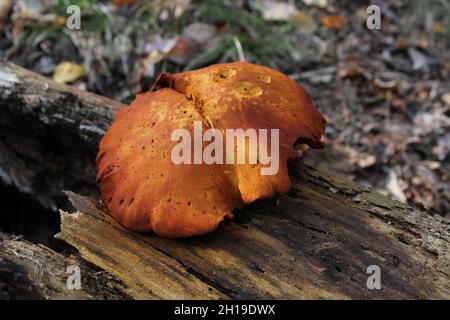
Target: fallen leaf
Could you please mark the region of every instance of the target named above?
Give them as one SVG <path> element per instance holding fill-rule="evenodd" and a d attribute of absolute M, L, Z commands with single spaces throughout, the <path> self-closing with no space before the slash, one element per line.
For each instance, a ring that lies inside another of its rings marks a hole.
<path fill-rule="evenodd" d="M 177 42 L 173 48 L 169 51 L 168 55 L 171 57 L 179 55 L 184 55 L 189 48 L 192 44 L 192 42 L 190 39 L 183 37 L 181 37 Z"/>
<path fill-rule="evenodd" d="M 327 15 L 321 17 L 321 22 L 326 28 L 333 29 L 339 29 L 345 27 L 347 24 L 347 19 L 345 16 L 339 15 Z"/>
<path fill-rule="evenodd" d="M 344 78 L 353 78 L 364 75 L 364 70 L 358 65 L 353 63 L 351 64 L 347 64 L 340 67 L 338 73 L 339 77 Z"/>
<path fill-rule="evenodd" d="M 55 25 L 64 26 L 66 25 L 66 18 L 64 17 L 57 17 L 54 21 L 54 23 Z"/>
<path fill-rule="evenodd" d="M 175 0 L 175 6 L 174 13 L 174 17 L 177 18 L 181 17 L 186 10 L 188 9 L 191 4 L 191 0 Z"/>
<path fill-rule="evenodd" d="M 290 75 L 290 77 L 296 80 L 307 80 L 311 82 L 312 83 L 327 83 L 333 80 L 334 75 L 336 71 L 336 67 L 334 66 L 329 66 L 331 67 L 327 67 L 309 71 L 304 72 L 297 74 Z"/>
<path fill-rule="evenodd" d="M 399 85 L 398 81 L 397 81 L 393 79 L 388 79 L 376 78 L 372 81 L 371 86 L 371 88 L 374 93 L 379 94 L 383 94 L 387 92 L 391 92 L 390 93 L 398 91 Z"/>
<path fill-rule="evenodd" d="M 183 14 L 189 7 L 191 4 L 191 0 L 167 0 L 163 1 L 153 1 L 153 12 L 157 15 L 160 20 L 165 21 L 171 17 L 170 12 L 173 13 L 173 17 L 176 19 L 180 18 Z"/>
<path fill-rule="evenodd" d="M 59 64 L 55 69 L 53 75 L 53 80 L 60 83 L 69 83 L 74 81 L 83 76 L 84 73 L 83 68 L 81 65 L 71 62 L 66 61 Z"/>
<path fill-rule="evenodd" d="M 290 2 L 288 3 L 271 0 L 260 0 L 255 2 L 255 6 L 261 11 L 263 18 L 268 21 L 285 21 L 289 20 L 294 17 L 297 13 L 297 9 L 294 4 Z"/>
<path fill-rule="evenodd" d="M 402 202 L 406 202 L 406 196 L 401 187 L 399 183 L 399 181 L 394 169 L 391 169 L 389 172 L 386 188 L 396 199 Z"/>
<path fill-rule="evenodd" d="M 394 97 L 391 102 L 391 106 L 396 109 L 402 112 L 406 113 L 407 109 L 405 100 L 398 97 Z"/>
<path fill-rule="evenodd" d="M 45 14 L 45 5 L 43 0 L 14 0 L 13 12 L 11 16 L 12 24 L 13 24 L 12 31 L 13 38 L 18 37 L 21 32 L 23 28 L 31 22 L 39 21 L 44 22 L 54 22 L 58 18 L 56 14 L 50 13 Z M 4 2 L 2 0 L 0 2 Z"/>
<path fill-rule="evenodd" d="M 159 53 L 163 55 L 167 54 L 176 44 L 178 39 L 177 37 L 171 38 L 162 38 L 161 36 L 157 35 L 151 39 L 152 40 L 145 44 L 145 51 L 148 53 L 155 53 L 155 52 Z"/>
<path fill-rule="evenodd" d="M 40 20 L 43 16 L 43 12 L 45 11 L 45 7 L 43 1 L 39 0 L 17 0 L 14 6 L 14 10 L 13 19 L 25 19 Z"/>
<path fill-rule="evenodd" d="M 442 33 L 446 31 L 447 27 L 447 25 L 443 23 L 435 22 L 434 22 L 431 27 L 431 30 L 434 32 L 438 33 Z"/>
<path fill-rule="evenodd" d="M 415 115 L 414 120 L 414 130 L 417 135 L 427 135 L 433 133 L 433 132 L 438 133 L 442 132 L 446 128 L 450 127 L 450 118 L 444 114 L 437 111 L 433 113 L 425 112 L 419 112 Z"/>
<path fill-rule="evenodd" d="M 321 8 L 325 8 L 328 7 L 329 3 L 328 0 L 303 0 L 303 4 L 304 3 L 309 6 L 316 6 Z"/>
<path fill-rule="evenodd" d="M 413 63 L 412 69 L 415 70 L 423 70 L 427 71 L 429 68 L 430 59 L 424 54 L 420 51 L 413 47 L 412 47 L 408 49 L 408 54 L 410 59 Z"/>
<path fill-rule="evenodd" d="M 433 152 L 441 162 L 442 161 L 447 157 L 450 152 L 450 133 L 446 134 L 438 139 L 438 141 L 437 145 L 433 148 Z"/>
<path fill-rule="evenodd" d="M 430 161 L 426 162 L 427 161 L 420 161 L 416 166 L 416 174 L 421 178 L 422 184 L 426 186 L 429 189 L 431 189 L 438 184 L 439 180 L 439 178 L 433 170 L 435 170 L 429 167 L 430 165 Z M 432 164 L 431 167 L 433 167 Z"/>
<path fill-rule="evenodd" d="M 161 38 L 158 34 L 145 45 L 145 52 L 141 58 L 141 64 L 143 67 L 143 75 L 147 77 L 153 77 L 155 73 L 155 64 L 162 60 L 168 56 L 169 52 L 175 48 L 178 41 L 178 37 L 170 38 Z"/>
<path fill-rule="evenodd" d="M 359 167 L 360 168 L 366 168 L 370 167 L 376 163 L 376 158 L 374 155 L 370 154 L 364 154 L 358 159 L 357 164 Z"/>
<path fill-rule="evenodd" d="M 441 98 L 444 103 L 448 105 L 450 105 L 450 92 L 443 94 Z"/>
<path fill-rule="evenodd" d="M 299 27 L 299 31 L 310 34 L 315 32 L 316 31 L 318 27 L 316 22 L 315 21 L 307 12 L 303 11 L 298 11 L 298 12 L 293 18 L 293 20 L 297 23 Z"/>
<path fill-rule="evenodd" d="M 358 19 L 358 20 L 362 21 L 366 21 L 368 17 L 368 12 L 367 14 L 366 8 L 361 8 L 356 11 L 356 16 Z"/>
<path fill-rule="evenodd" d="M 424 160 L 426 161 L 422 161 L 422 164 L 426 166 L 428 169 L 432 170 L 436 170 L 440 168 L 441 166 L 440 162 L 428 160 Z"/>
<path fill-rule="evenodd" d="M 429 98 L 431 88 L 427 85 L 419 85 L 415 90 L 416 95 L 419 100 L 425 100 Z"/>
<path fill-rule="evenodd" d="M 4 27 L 9 14 L 11 10 L 13 4 L 12 0 L 3 0 L 1 1 L 0 2 L 0 32 L 2 31 Z"/>

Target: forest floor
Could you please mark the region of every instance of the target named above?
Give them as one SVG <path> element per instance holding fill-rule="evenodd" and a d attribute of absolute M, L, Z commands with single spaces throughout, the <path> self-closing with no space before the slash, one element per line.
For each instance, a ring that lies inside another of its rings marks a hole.
<path fill-rule="evenodd" d="M 0 56 L 38 73 L 126 103 L 131 102 L 136 94 L 148 90 L 156 76 L 162 72 L 178 72 L 216 63 L 243 60 L 269 66 L 285 73 L 301 83 L 311 94 L 316 106 L 328 118 L 324 151 L 308 151 L 304 161 L 327 171 L 372 187 L 401 201 L 424 205 L 430 212 L 448 216 L 450 212 L 450 6 L 449 0 L 343 1 L 321 0 L 300 0 L 281 3 L 275 0 L 201 1 L 180 0 L 158 1 L 125 0 L 105 1 L 81 0 L 3 0 L 0 5 Z M 371 4 L 379 5 L 382 16 L 380 31 L 366 28 L 367 7 Z M 67 7 L 76 3 L 81 9 L 81 30 L 70 30 L 66 27 Z"/>

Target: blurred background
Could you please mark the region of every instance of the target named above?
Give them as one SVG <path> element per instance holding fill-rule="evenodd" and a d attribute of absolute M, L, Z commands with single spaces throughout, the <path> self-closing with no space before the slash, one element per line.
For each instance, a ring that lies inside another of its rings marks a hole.
<path fill-rule="evenodd" d="M 274 0 L 220 1 L 168 0 L 164 1 L 126 0 L 104 1 L 82 0 L 0 0 L 0 56 L 44 76 L 126 103 L 132 102 L 136 94 L 148 90 L 158 74 L 193 69 L 215 63 L 243 60 L 272 67 L 285 73 L 302 84 L 310 93 L 316 106 L 328 119 L 325 151 L 307 151 L 305 161 L 330 173 L 345 177 L 374 188 L 399 200 L 423 206 L 432 214 L 450 215 L 450 26 L 450 2 L 446 0 L 347 1 L 315 0 L 278 1 Z M 367 7 L 373 3 L 381 8 L 381 30 L 371 30 L 366 27 Z M 81 29 L 69 30 L 66 25 L 69 5 L 78 5 L 81 13 Z"/>

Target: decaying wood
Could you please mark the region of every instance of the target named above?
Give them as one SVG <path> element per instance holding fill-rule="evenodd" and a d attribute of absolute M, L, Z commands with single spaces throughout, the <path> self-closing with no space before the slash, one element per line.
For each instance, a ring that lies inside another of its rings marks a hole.
<path fill-rule="evenodd" d="M 368 299 L 387 298 L 450 298 L 450 223 L 446 219 L 428 214 L 420 209 L 394 201 L 360 185 L 337 178 L 300 164 L 290 167 L 294 186 L 288 194 L 276 199 L 259 201 L 236 213 L 236 220 L 223 223 L 216 232 L 206 236 L 177 240 L 162 239 L 152 234 L 137 234 L 125 230 L 106 214 L 97 200 L 94 159 L 98 141 L 120 105 L 109 100 L 57 84 L 8 63 L 0 63 L 0 124 L 0 171 L 4 179 L 52 204 L 56 192 L 63 189 L 86 193 L 89 198 L 69 191 L 68 196 L 76 209 L 75 213 L 62 212 L 61 232 L 57 236 L 78 249 L 83 258 L 108 272 L 124 285 L 126 294 L 138 298 L 360 298 Z M 381 268 L 381 290 L 369 290 L 365 284 L 369 275 L 366 271 L 371 264 Z M 47 146 L 49 136 L 55 143 L 55 148 L 49 151 Z M 16 130 L 22 119 L 27 124 L 24 130 Z M 34 174 L 37 167 L 41 175 Z M 46 182 L 41 186 L 43 175 Z"/>
<path fill-rule="evenodd" d="M 78 248 L 83 257 L 111 273 L 136 291 L 129 293 L 137 298 L 209 298 L 214 297 L 243 298 L 329 298 L 333 299 L 346 298 L 450 298 L 449 239 L 448 230 L 449 224 L 409 206 L 393 201 L 353 183 L 340 180 L 299 164 L 293 168 L 294 189 L 287 195 L 276 199 L 257 202 L 238 213 L 235 221 L 225 223 L 215 232 L 210 235 L 183 240 L 168 240 L 149 234 L 136 234 L 123 229 L 91 200 L 72 193 L 68 194 L 78 212 L 74 214 L 62 213 L 62 232 L 57 236 Z M 382 276 L 382 290 L 369 290 L 365 284 L 368 277 L 366 270 L 369 265 L 379 265 Z"/>
<path fill-rule="evenodd" d="M 125 288 L 116 280 L 111 278 L 108 274 L 97 269 L 76 257 L 66 257 L 42 245 L 36 245 L 22 239 L 0 239 L 0 299 L 124 299 L 130 297 L 124 292 Z M 71 275 L 67 273 L 69 266 L 78 266 L 81 271 L 81 288 L 70 288 L 67 284 L 68 277 Z"/>
<path fill-rule="evenodd" d="M 8 184 L 12 184 L 22 192 L 30 194 L 48 208 L 56 208 L 62 189 L 69 189 L 85 194 L 94 194 L 98 192 L 95 183 L 95 158 L 98 142 L 112 120 L 115 112 L 123 105 L 113 100 L 83 91 L 76 88 L 60 84 L 8 62 L 0 61 L 0 178 Z"/>

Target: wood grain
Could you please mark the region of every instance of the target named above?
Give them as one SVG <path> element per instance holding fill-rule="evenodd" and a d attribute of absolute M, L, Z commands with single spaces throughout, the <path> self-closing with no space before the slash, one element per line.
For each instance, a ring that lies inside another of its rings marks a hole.
<path fill-rule="evenodd" d="M 124 292 L 123 285 L 103 271 L 76 256 L 65 256 L 42 245 L 37 245 L 20 238 L 4 238 L 0 237 L 0 300 L 9 299 L 112 299 L 126 299 L 131 297 Z M 79 289 L 70 289 L 67 285 L 67 281 L 70 274 L 66 271 L 69 266 L 78 266 L 81 271 L 80 275 L 81 285 Z"/>
<path fill-rule="evenodd" d="M 62 230 L 58 237 L 75 246 L 86 259 L 100 266 L 134 289 L 130 294 L 135 297 L 169 298 L 300 299 L 433 299 L 450 297 L 449 247 L 449 223 L 426 214 L 418 209 L 391 200 L 358 185 L 322 173 L 304 165 L 292 166 L 294 187 L 290 193 L 280 198 L 256 202 L 237 213 L 236 220 L 224 223 L 216 232 L 206 236 L 176 240 L 163 239 L 152 234 L 137 234 L 125 230 L 106 214 L 97 202 L 69 192 L 68 196 L 77 210 L 75 214 L 62 213 Z M 381 268 L 382 290 L 369 290 L 366 285 L 368 275 L 365 271 L 369 265 L 377 265 Z"/>

